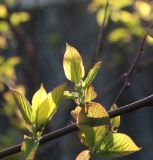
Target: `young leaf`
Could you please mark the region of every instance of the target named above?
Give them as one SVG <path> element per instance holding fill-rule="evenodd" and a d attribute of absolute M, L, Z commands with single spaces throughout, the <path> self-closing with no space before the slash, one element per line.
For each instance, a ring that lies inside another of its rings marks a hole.
<path fill-rule="evenodd" d="M 64 94 L 64 98 L 71 99 L 75 99 L 79 97 L 79 93 L 75 92 L 64 91 L 63 96 Z"/>
<path fill-rule="evenodd" d="M 80 153 L 79 154 L 76 159 L 77 160 L 89 160 L 91 156 L 90 153 L 90 151 L 89 150 L 85 150 Z"/>
<path fill-rule="evenodd" d="M 48 98 L 50 105 L 50 109 L 48 113 L 48 117 L 51 118 L 56 111 L 60 103 L 63 98 L 63 93 L 66 88 L 66 86 L 67 85 L 63 84 L 61 85 L 60 85 L 55 88 L 48 94 Z"/>
<path fill-rule="evenodd" d="M 21 94 L 15 90 L 11 89 L 10 90 L 12 93 L 18 105 L 20 111 L 25 121 L 29 124 L 31 124 L 31 115 L 32 109 L 30 104 L 26 98 Z"/>
<path fill-rule="evenodd" d="M 47 123 L 49 119 L 48 113 L 50 112 L 50 107 L 51 109 L 50 104 L 48 98 L 46 98 L 38 107 L 36 113 L 36 117 L 35 122 L 37 131 L 42 131 L 45 126 Z"/>
<path fill-rule="evenodd" d="M 94 66 L 89 72 L 84 82 L 83 83 L 83 87 L 86 88 L 87 88 L 90 83 L 92 82 L 100 68 L 101 64 L 101 61 L 97 62 Z"/>
<path fill-rule="evenodd" d="M 86 125 L 78 125 L 80 131 L 78 133 L 79 138 L 81 142 L 82 143 L 86 146 L 90 148 L 91 148 L 98 142 L 96 141 L 95 143 L 96 134 L 94 129 L 95 129 L 97 129 L 90 126 Z M 99 130 L 101 129 L 102 131 L 102 128 L 97 128 L 98 131 Z"/>
<path fill-rule="evenodd" d="M 59 104 L 63 96 L 63 93 L 66 87 L 64 84 L 62 85 L 60 85 L 57 87 L 51 92 L 47 95 L 46 92 L 42 86 L 41 87 L 36 93 L 33 98 L 33 104 L 35 104 L 36 105 L 32 107 L 32 118 L 33 122 L 36 126 L 36 129 L 39 131 L 43 130 L 43 129 L 50 118 L 53 116 L 57 109 L 57 107 Z M 39 102 L 34 102 L 38 99 L 36 98 L 40 99 Z"/>
<path fill-rule="evenodd" d="M 118 129 L 117 129 L 120 125 L 120 116 L 118 116 L 110 119 L 112 131 L 115 132 L 117 132 Z M 111 110 L 116 110 L 118 108 L 116 104 L 112 105 L 110 110 L 113 111 Z"/>
<path fill-rule="evenodd" d="M 63 65 L 65 74 L 68 80 L 72 81 L 77 84 L 77 83 L 81 82 L 80 81 L 84 76 L 84 68 L 83 64 L 82 59 L 78 51 L 73 47 L 68 44 L 66 44 L 66 51 L 64 55 Z"/>
<path fill-rule="evenodd" d="M 91 103 L 87 103 L 85 107 L 81 107 L 81 111 L 79 112 L 77 124 L 83 124 L 93 126 L 97 126 L 106 125 L 110 124 L 110 119 L 108 114 L 104 107 L 100 104 L 95 102 L 89 102 Z"/>
<path fill-rule="evenodd" d="M 110 128 L 110 120 L 107 112 L 103 106 L 97 103 L 93 102 L 92 102 L 90 103 L 89 103 L 84 107 L 81 108 L 81 110 L 78 115 L 77 123 L 79 128 L 80 128 L 79 135 L 80 139 L 83 144 L 87 146 L 92 147 L 96 145 L 98 145 L 98 143 L 102 141 L 102 140 L 106 135 L 109 132 Z"/>
<path fill-rule="evenodd" d="M 21 150 L 25 159 L 26 160 L 34 160 L 35 155 L 39 145 L 39 142 L 34 140 L 29 137 L 25 137 L 23 144 L 22 142 Z"/>
<path fill-rule="evenodd" d="M 74 110 L 71 111 L 71 114 L 73 118 L 77 121 L 79 120 L 77 120 L 78 118 L 79 112 L 81 111 L 81 107 L 77 106 Z"/>
<path fill-rule="evenodd" d="M 47 97 L 47 93 L 43 86 L 43 84 L 41 84 L 40 88 L 34 95 L 32 99 L 32 108 L 35 109 L 33 108 L 37 109 L 37 108 Z"/>
<path fill-rule="evenodd" d="M 93 86 L 91 85 L 90 85 L 86 88 L 85 93 L 85 102 L 90 102 L 97 97 L 97 94 L 94 90 Z"/>
<path fill-rule="evenodd" d="M 119 133 L 113 133 L 115 134 L 110 134 L 106 136 L 99 148 L 99 150 L 97 150 L 97 154 L 102 156 L 106 158 L 116 158 L 124 156 L 131 154 L 140 150 L 142 148 L 140 148 L 134 143 L 130 137 L 125 134 Z"/>

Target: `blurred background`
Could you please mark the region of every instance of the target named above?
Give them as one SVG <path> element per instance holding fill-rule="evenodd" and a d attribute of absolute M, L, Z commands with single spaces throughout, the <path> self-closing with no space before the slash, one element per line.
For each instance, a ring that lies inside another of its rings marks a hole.
<path fill-rule="evenodd" d="M 120 80 L 121 75 L 128 70 L 133 61 L 141 40 L 144 34 L 146 29 L 153 21 L 153 0 L 109 0 L 109 3 L 106 20 L 105 27 L 100 45 L 102 50 L 97 56 L 96 52 L 97 40 L 101 30 L 106 6 L 106 0 L 12 0 L 0 0 L 0 81 L 26 95 L 27 99 L 31 101 L 33 93 L 39 88 L 41 83 L 43 83 L 48 92 L 59 84 L 67 82 L 72 87 L 71 83 L 65 78 L 63 68 L 63 57 L 65 50 L 65 43 L 67 42 L 76 48 L 82 56 L 86 70 L 86 72 L 93 66 L 97 58 L 102 60 L 102 67 L 93 83 L 93 85 L 98 94 L 96 101 L 102 103 L 108 110 L 124 81 Z M 119 131 L 127 134 L 135 141 L 137 145 L 144 148 L 139 152 L 121 159 L 128 160 L 149 160 L 153 159 L 153 109 L 142 109 L 122 116 L 121 126 Z M 130 79 L 132 85 L 127 89 L 124 92 L 117 103 L 118 106 L 122 106 L 143 98 L 153 93 L 153 39 L 148 35 L 144 52 L 140 60 L 134 73 Z M 0 88 L 0 150 L 4 149 L 21 142 L 25 132 L 22 118 L 15 102 L 11 95 L 1 83 Z M 43 160 L 74 160 L 78 153 L 84 149 L 83 145 L 79 142 L 76 132 L 70 134 L 48 143 L 40 147 L 36 159 Z M 73 121 L 70 115 L 70 111 L 75 107 L 73 103 L 65 101 L 61 105 L 58 110 L 53 119 L 46 128 L 45 133 L 50 132 L 67 125 Z M 8 160 L 17 160 L 22 159 L 21 155 L 17 154 L 3 159 Z M 103 158 L 94 157 L 94 160 L 99 160 Z"/>

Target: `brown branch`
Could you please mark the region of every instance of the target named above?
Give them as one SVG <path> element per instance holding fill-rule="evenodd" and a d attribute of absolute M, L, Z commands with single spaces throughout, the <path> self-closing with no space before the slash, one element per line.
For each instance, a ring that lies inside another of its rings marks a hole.
<path fill-rule="evenodd" d="M 139 48 L 137 52 L 134 60 L 131 66 L 128 71 L 121 76 L 122 79 L 124 80 L 122 86 L 114 100 L 112 104 L 116 104 L 119 99 L 126 88 L 131 85 L 129 81 L 130 78 L 132 74 L 135 70 L 137 65 L 140 58 L 140 57 L 144 51 L 144 47 L 146 40 L 147 34 L 145 34 L 140 44 Z"/>
<path fill-rule="evenodd" d="M 112 111 L 108 111 L 110 118 L 112 118 L 116 116 L 125 114 L 133 111 L 139 109 L 149 106 L 153 106 L 153 94 L 149 96 L 133 103 L 127 105 L 117 109 L 117 110 Z M 41 137 L 40 141 L 40 145 L 46 143 L 50 141 L 58 138 L 70 133 L 78 130 L 77 126 L 74 124 L 72 124 L 60 129 L 59 129 L 55 131 L 45 135 Z M 13 146 L 4 150 L 0 151 L 0 158 L 2 158 L 7 157 L 16 153 L 21 152 L 21 144 L 20 144 Z"/>
<path fill-rule="evenodd" d="M 107 14 L 109 5 L 109 0 L 107 0 L 104 10 L 105 10 L 104 13 L 104 17 L 102 25 L 100 28 L 99 34 L 98 37 L 96 49 L 95 56 L 95 61 L 98 61 L 100 59 L 100 55 L 102 48 L 102 44 L 101 44 L 104 38 L 105 26 L 107 18 Z"/>

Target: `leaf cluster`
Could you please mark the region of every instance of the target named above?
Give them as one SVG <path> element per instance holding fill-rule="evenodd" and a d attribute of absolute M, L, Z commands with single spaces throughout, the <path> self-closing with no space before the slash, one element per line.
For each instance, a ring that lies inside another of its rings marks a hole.
<path fill-rule="evenodd" d="M 73 47 L 67 44 L 66 52 L 65 52 L 63 65 L 65 73 L 67 79 L 73 82 L 75 86 L 75 91 L 73 92 L 65 91 L 64 94 L 65 98 L 74 99 L 76 103 L 76 108 L 71 111 L 71 116 L 72 115 L 76 122 L 75 122 L 79 129 L 78 135 L 80 140 L 84 145 L 88 147 L 88 150 L 82 151 L 75 160 L 88 160 L 93 156 L 91 155 L 96 155 L 108 158 L 113 158 L 125 156 L 140 150 L 140 148 L 134 143 L 130 137 L 126 135 L 121 133 L 117 133 L 118 128 L 120 124 L 120 116 L 113 118 L 109 118 L 108 113 L 102 105 L 93 101 L 96 98 L 97 94 L 94 90 L 93 86 L 91 84 L 96 75 L 99 70 L 101 65 L 101 61 L 96 63 L 84 79 L 85 71 L 82 59 L 77 50 Z M 111 106 L 110 110 L 114 110 L 118 108 L 115 104 Z"/>
<path fill-rule="evenodd" d="M 62 84 L 57 87 L 48 93 L 46 91 L 42 84 L 41 85 L 39 90 L 33 95 L 31 104 L 23 95 L 14 89 L 10 89 L 18 105 L 20 111 L 25 122 L 27 128 L 31 134 L 30 136 L 25 135 L 24 138 L 21 149 L 26 160 L 33 160 L 35 156 L 37 149 L 39 145 L 39 141 L 45 127 L 48 122 L 53 116 L 57 110 L 60 102 L 63 97 L 74 100 L 76 104 L 76 108 L 70 112 L 75 121 L 75 123 L 79 129 L 78 134 L 80 140 L 88 149 L 82 152 L 77 156 L 76 160 L 88 160 L 94 155 L 96 155 L 108 158 L 113 158 L 125 156 L 140 150 L 140 148 L 134 143 L 130 137 L 125 134 L 121 133 L 117 133 L 120 122 L 120 115 L 114 118 L 110 118 L 108 113 L 104 107 L 100 104 L 94 101 L 97 95 L 91 83 L 94 79 L 99 70 L 101 65 L 101 61 L 96 63 L 85 78 L 85 71 L 82 59 L 79 53 L 75 48 L 68 44 L 67 43 L 66 50 L 64 56 L 63 65 L 64 71 L 67 79 L 73 82 L 75 87 L 73 92 L 66 90 L 66 85 Z M 118 108 L 115 104 L 111 106 L 110 110 L 114 110 Z"/>

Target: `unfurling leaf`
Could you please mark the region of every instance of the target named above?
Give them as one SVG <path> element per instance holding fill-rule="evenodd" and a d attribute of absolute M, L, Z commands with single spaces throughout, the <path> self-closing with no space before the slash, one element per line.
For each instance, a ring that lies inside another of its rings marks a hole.
<path fill-rule="evenodd" d="M 19 106 L 19 108 L 25 121 L 26 121 L 28 125 L 27 126 L 28 130 L 34 134 L 35 136 L 37 131 L 38 132 L 41 131 L 40 133 L 42 132 L 49 119 L 52 118 L 52 117 L 56 111 L 59 104 L 63 97 L 63 93 L 66 87 L 66 85 L 62 84 L 64 85 L 60 85 L 47 94 L 45 89 L 44 88 L 42 84 L 40 88 L 36 93 L 35 93 L 32 99 L 32 107 L 30 104 L 24 96 L 18 92 L 12 89 L 10 89 L 17 102 Z M 38 138 L 40 135 L 36 137 Z"/>
<path fill-rule="evenodd" d="M 78 135 L 81 142 L 82 143 L 86 146 L 89 146 L 87 147 L 91 148 L 97 143 L 96 138 L 96 132 L 95 134 L 96 127 L 94 128 L 87 125 L 79 125 L 79 130 Z M 102 128 L 97 128 L 98 131 L 99 129 L 99 133 L 100 135 L 100 130 L 103 130 L 104 127 L 100 127 Z M 103 135 L 103 132 L 102 133 Z"/>
<path fill-rule="evenodd" d="M 113 133 L 115 134 L 110 134 L 106 136 L 102 143 L 97 151 L 97 154 L 107 158 L 115 158 L 125 156 L 131 154 L 140 150 L 142 148 L 140 148 L 134 143 L 130 137 L 125 134 L 119 133 Z"/>
<path fill-rule="evenodd" d="M 35 122 L 37 131 L 42 131 L 45 126 L 47 123 L 49 119 L 49 118 L 48 114 L 50 110 L 50 106 L 48 98 L 46 98 L 38 107 L 36 111 L 36 115 Z"/>
<path fill-rule="evenodd" d="M 47 94 L 45 90 L 41 84 L 41 86 L 39 90 L 37 91 L 33 97 L 32 104 L 32 110 L 33 108 L 32 116 L 33 122 L 36 126 L 36 129 L 39 131 L 43 130 L 43 129 L 50 118 L 52 118 L 52 117 L 56 111 L 59 104 L 63 96 L 63 93 L 66 87 L 64 84 L 62 85 L 60 85 L 54 89 L 47 95 Z"/>
<path fill-rule="evenodd" d="M 47 93 L 43 86 L 43 84 L 41 84 L 40 88 L 34 95 L 32 99 L 32 108 L 35 109 L 33 108 L 37 109 L 37 108 L 47 97 Z"/>
<path fill-rule="evenodd" d="M 66 51 L 64 55 L 63 65 L 65 74 L 68 80 L 72 81 L 77 84 L 78 83 L 79 83 L 82 78 L 83 78 L 85 73 L 83 64 L 82 59 L 78 51 L 73 47 L 68 44 L 66 44 Z"/>
<path fill-rule="evenodd" d="M 110 128 L 110 120 L 107 112 L 103 106 L 98 103 L 92 102 L 90 103 L 89 103 L 84 107 L 82 107 L 80 112 L 79 113 L 77 121 L 78 127 L 80 128 L 79 135 L 80 139 L 83 144 L 87 146 L 92 147 L 96 145 L 101 142 L 108 132 L 109 132 Z"/>
<path fill-rule="evenodd" d="M 50 105 L 50 109 L 48 110 L 50 110 L 48 114 L 49 119 L 52 118 L 52 117 L 56 111 L 59 105 L 63 98 L 63 93 L 66 88 L 66 85 L 64 84 L 62 84 L 58 86 L 51 91 L 48 95 L 48 97 Z"/>
<path fill-rule="evenodd" d="M 18 105 L 20 111 L 26 123 L 28 123 L 30 126 L 32 122 L 31 121 L 31 115 L 32 109 L 30 104 L 26 98 L 21 94 L 15 90 L 11 89 L 10 90 L 12 93 Z"/>
<path fill-rule="evenodd" d="M 77 106 L 74 110 L 71 111 L 71 114 L 73 118 L 77 121 L 79 120 L 77 120 L 78 118 L 79 112 L 81 111 L 81 107 Z"/>
<path fill-rule="evenodd" d="M 34 160 L 35 155 L 39 145 L 39 142 L 34 140 L 29 137 L 26 136 L 24 139 L 24 140 L 21 147 L 21 152 L 22 152 L 25 159 L 26 160 Z"/>
<path fill-rule="evenodd" d="M 90 85 L 86 88 L 85 93 L 85 102 L 90 102 L 97 97 L 97 94 L 94 90 L 93 86 L 91 85 Z"/>
<path fill-rule="evenodd" d="M 100 68 L 101 64 L 101 61 L 97 62 L 94 66 L 89 72 L 84 82 L 83 83 L 83 87 L 86 88 L 87 88 L 90 83 L 92 82 Z"/>
<path fill-rule="evenodd" d="M 35 124 L 36 128 L 36 130 L 40 130 L 42 126 L 46 125 L 48 118 L 47 116 L 49 111 L 49 106 L 50 106 L 47 93 L 42 84 L 41 84 L 40 88 L 34 95 L 32 99 L 32 123 Z"/>
<path fill-rule="evenodd" d="M 80 153 L 79 154 L 76 159 L 77 160 L 89 160 L 91 156 L 90 153 L 90 151 L 89 150 L 85 150 Z"/>
<path fill-rule="evenodd" d="M 64 91 L 64 98 L 71 99 L 75 99 L 79 97 L 79 93 L 75 92 Z"/>
<path fill-rule="evenodd" d="M 112 132 L 117 132 L 118 129 L 117 129 L 120 125 L 120 116 L 116 116 L 118 117 L 114 117 L 110 119 L 111 124 Z M 113 111 L 111 110 L 116 110 L 118 108 L 116 104 L 112 105 L 110 110 Z"/>

